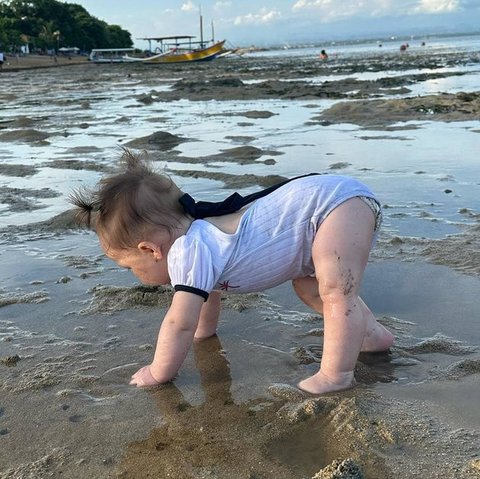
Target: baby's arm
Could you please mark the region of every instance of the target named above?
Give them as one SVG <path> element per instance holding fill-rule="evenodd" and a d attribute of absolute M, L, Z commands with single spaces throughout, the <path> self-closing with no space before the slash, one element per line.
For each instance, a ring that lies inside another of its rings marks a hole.
<path fill-rule="evenodd" d="M 217 291 L 212 291 L 209 296 L 208 300 L 202 306 L 199 320 L 197 328 L 195 332 L 194 339 L 199 340 L 208 338 L 216 334 L 216 331 L 220 313 L 220 309 L 221 293 Z"/>
<path fill-rule="evenodd" d="M 175 376 L 182 364 L 192 343 L 204 301 L 202 297 L 188 292 L 178 291 L 174 295 L 171 305 L 162 323 L 158 337 L 156 349 L 153 361 L 150 365 L 142 368 L 133 375 L 130 383 L 139 386 L 148 386 L 167 382 Z"/>

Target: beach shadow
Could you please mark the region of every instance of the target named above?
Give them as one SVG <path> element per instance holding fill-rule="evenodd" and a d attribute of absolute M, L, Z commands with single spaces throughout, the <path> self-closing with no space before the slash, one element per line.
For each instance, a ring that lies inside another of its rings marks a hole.
<path fill-rule="evenodd" d="M 147 439 L 130 444 L 119 468 L 119 477 L 129 478 L 156 477 L 180 477 L 184 478 L 213 477 L 231 478 L 240 477 L 293 477 L 291 468 L 265 456 L 264 445 L 269 442 L 269 434 L 265 427 L 272 422 L 281 403 L 263 398 L 236 404 L 231 392 L 232 382 L 229 363 L 224 353 L 219 338 L 215 337 L 193 344 L 195 363 L 200 375 L 200 381 L 203 393 L 203 402 L 197 406 L 190 403 L 174 383 L 167 384 L 149 392 L 158 407 L 160 418 L 152 418 L 152 422 L 162 424 L 150 432 Z"/>
<path fill-rule="evenodd" d="M 309 409 L 312 399 L 301 399 L 296 402 L 273 399 L 266 396 L 237 403 L 232 393 L 232 381 L 229 364 L 219 338 L 215 337 L 193 344 L 195 364 L 199 372 L 203 398 L 200 404 L 187 400 L 182 391 L 173 383 L 148 391 L 158 408 L 159 417 L 151 419 L 156 426 L 145 439 L 129 444 L 123 459 L 116 469 L 116 477 L 126 478 L 169 477 L 192 479 L 202 477 L 220 477 L 224 479 L 236 479 L 242 477 L 288 479 L 310 477 L 340 455 L 361 456 L 363 469 L 374 479 L 386 477 L 383 460 L 370 450 L 363 441 L 359 444 L 336 437 L 334 431 L 338 429 L 337 418 L 344 417 L 347 425 L 351 420 L 362 425 L 369 434 L 377 436 L 377 431 L 373 430 L 364 410 L 363 402 L 356 402 L 353 391 L 319 400 L 318 411 L 307 419 L 308 413 L 298 418 L 294 411 L 300 408 Z"/>
<path fill-rule="evenodd" d="M 362 384 L 372 385 L 378 383 L 389 383 L 397 380 L 398 378 L 397 366 L 393 362 L 394 356 L 390 350 L 376 353 L 360 353 L 356 364 L 355 375 L 357 381 Z"/>

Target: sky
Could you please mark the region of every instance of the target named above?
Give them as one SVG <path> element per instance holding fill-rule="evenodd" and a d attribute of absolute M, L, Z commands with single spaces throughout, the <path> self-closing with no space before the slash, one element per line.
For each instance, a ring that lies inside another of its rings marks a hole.
<path fill-rule="evenodd" d="M 129 31 L 136 46 L 143 48 L 148 45 L 137 38 L 152 36 L 191 35 L 200 37 L 199 14 L 200 8 L 203 19 L 204 39 L 212 38 L 212 21 L 215 40 L 226 39 L 231 46 L 270 45 L 287 45 L 310 42 L 335 41 L 354 38 L 377 38 L 382 39 L 402 35 L 419 35 L 437 33 L 461 33 L 480 30 L 480 0 L 241 0 L 178 0 L 68 0 L 68 3 L 79 3 L 92 15 L 111 24 L 116 24 Z"/>

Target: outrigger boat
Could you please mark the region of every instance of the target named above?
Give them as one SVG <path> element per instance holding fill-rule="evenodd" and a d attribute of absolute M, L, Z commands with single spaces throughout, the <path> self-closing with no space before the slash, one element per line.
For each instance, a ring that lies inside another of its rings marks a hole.
<path fill-rule="evenodd" d="M 133 53 L 135 50 L 135 48 L 120 48 L 108 49 L 93 49 L 92 50 L 89 56 L 89 60 L 95 63 L 123 63 L 127 61 L 126 59 L 129 53 Z"/>
<path fill-rule="evenodd" d="M 150 37 L 140 38 L 140 40 L 144 40 L 149 42 L 149 46 L 148 53 L 141 56 L 130 56 L 135 52 L 135 48 L 99 49 L 95 49 L 91 51 L 90 60 L 96 63 L 138 63 L 153 64 L 184 63 L 211 60 L 219 56 L 227 54 L 224 48 L 225 40 L 221 41 L 215 42 L 214 37 L 214 30 L 212 21 L 212 39 L 204 41 L 203 34 L 203 18 L 200 11 L 200 41 L 193 41 L 194 36 L 184 36 Z M 158 42 L 156 48 L 152 51 L 152 42 Z"/>
<path fill-rule="evenodd" d="M 134 57 L 127 55 L 124 56 L 124 61 L 133 62 L 139 62 L 149 64 L 176 63 L 182 63 L 191 62 L 212 60 L 224 51 L 225 40 L 217 42 L 212 41 L 208 42 L 200 41 L 191 41 L 196 37 L 192 36 L 171 36 L 169 37 L 147 37 L 141 39 L 149 42 L 149 46 L 150 56 L 142 57 Z M 159 43 L 154 52 L 152 52 L 152 41 Z"/>
<path fill-rule="evenodd" d="M 200 10 L 199 21 L 200 19 L 200 41 L 193 41 L 194 36 L 145 37 L 141 39 L 149 42 L 149 55 L 144 57 L 133 57 L 126 55 L 125 60 L 133 62 L 139 62 L 149 64 L 182 63 L 212 60 L 224 52 L 224 48 L 225 40 L 217 42 L 214 39 L 214 29 L 212 21 L 212 39 L 204 42 L 203 33 L 203 18 Z M 158 44 L 154 51 L 152 49 L 152 41 L 156 41 Z"/>

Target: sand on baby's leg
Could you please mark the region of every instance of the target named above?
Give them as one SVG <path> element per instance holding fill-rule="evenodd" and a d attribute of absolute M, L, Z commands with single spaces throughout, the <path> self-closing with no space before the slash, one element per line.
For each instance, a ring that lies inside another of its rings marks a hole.
<path fill-rule="evenodd" d="M 320 370 L 314 375 L 300 382 L 298 386 L 309 393 L 317 394 L 350 388 L 355 384 L 354 377 L 355 364 L 366 337 L 367 341 L 366 347 L 371 350 L 376 336 L 382 332 L 372 314 L 358 295 L 361 281 L 368 259 L 373 237 L 375 220 L 371 210 L 363 201 L 357 198 L 353 198 L 344 202 L 331 213 L 320 226 L 313 243 L 312 254 L 318 286 L 318 294 L 322 304 L 324 321 L 324 346 Z"/>

